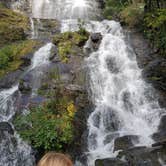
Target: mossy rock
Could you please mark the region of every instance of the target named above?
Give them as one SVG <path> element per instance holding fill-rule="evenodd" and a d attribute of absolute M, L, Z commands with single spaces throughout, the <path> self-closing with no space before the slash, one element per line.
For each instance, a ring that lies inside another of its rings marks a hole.
<path fill-rule="evenodd" d="M 1 5 L 0 8 L 0 39 L 1 37 L 0 43 L 0 47 L 5 46 L 3 45 L 8 44 L 12 42 L 20 40 L 24 40 L 26 37 L 26 30 L 27 32 L 30 28 L 29 20 L 28 17 L 25 16 L 19 13 L 15 12 L 10 9 L 8 9 L 4 7 Z"/>
<path fill-rule="evenodd" d="M 39 46 L 40 43 L 36 41 L 32 40 L 25 40 L 27 41 L 23 41 L 16 43 L 10 44 L 5 46 L 0 49 L 0 77 L 2 77 L 6 74 L 10 72 L 15 71 L 24 63 L 23 57 L 28 54 L 32 53 L 36 50 L 37 46 Z"/>
<path fill-rule="evenodd" d="M 77 47 L 82 48 L 88 39 L 89 38 L 89 34 L 86 30 L 82 29 L 76 32 L 67 32 L 59 34 L 54 36 L 53 41 L 54 44 L 58 46 L 58 53 L 60 57 L 63 62 L 68 62 L 68 55 L 77 55 L 78 52 L 76 50 L 75 52 L 76 48 Z"/>

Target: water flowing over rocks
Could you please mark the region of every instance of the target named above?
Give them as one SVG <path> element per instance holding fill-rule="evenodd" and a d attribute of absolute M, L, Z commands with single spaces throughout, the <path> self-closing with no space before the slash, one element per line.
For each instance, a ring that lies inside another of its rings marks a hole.
<path fill-rule="evenodd" d="M 11 122 L 18 116 L 27 114 L 29 108 L 41 105 L 47 101 L 68 98 L 70 99 L 77 110 L 73 120 L 74 128 L 74 139 L 66 150 L 76 162 L 76 166 L 81 164 L 88 166 L 164 166 L 166 159 L 165 149 L 166 147 L 166 127 L 165 105 L 166 97 L 165 93 L 166 87 L 166 62 L 164 57 L 157 58 L 156 50 L 151 50 L 148 43 L 139 33 L 124 31 L 118 22 L 105 20 L 100 22 L 91 20 L 101 18 L 99 6 L 101 9 L 104 4 L 104 0 L 63 0 L 39 0 L 21 0 L 9 0 L 5 1 L 1 0 L 6 6 L 15 10 L 23 12 L 30 15 L 31 32 L 29 34 L 30 38 L 42 41 L 45 45 L 40 48 L 36 48 L 34 53 L 28 54 L 22 57 L 23 63 L 17 71 L 8 74 L 4 77 L 0 79 L 0 108 L 1 112 L 0 121 L 0 155 L 0 165 L 9 166 L 33 166 L 35 163 L 34 155 L 37 161 L 44 153 L 43 149 L 36 151 L 32 150 L 31 146 L 22 141 L 16 132 Z M 71 31 L 71 33 L 66 33 L 69 39 L 62 42 L 64 35 L 60 39 L 61 44 L 57 42 L 49 43 L 55 33 L 59 35 L 60 33 Z M 69 35 L 75 31 L 78 31 L 74 43 L 67 45 L 73 38 Z M 80 41 L 81 32 L 87 37 L 88 33 L 89 39 L 85 38 Z M 84 19 L 84 23 L 80 25 L 78 18 Z M 89 32 L 85 35 L 85 29 Z M 158 101 L 163 108 L 158 105 Z M 147 82 L 143 81 L 143 77 Z M 151 86 L 155 87 L 155 91 Z"/>

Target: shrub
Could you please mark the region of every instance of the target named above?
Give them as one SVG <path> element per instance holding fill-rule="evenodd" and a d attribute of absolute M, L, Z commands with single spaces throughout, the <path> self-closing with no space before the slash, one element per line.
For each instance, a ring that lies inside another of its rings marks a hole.
<path fill-rule="evenodd" d="M 137 4 L 133 4 L 129 5 L 123 9 L 120 13 L 120 17 L 122 21 L 123 22 L 129 26 L 132 27 L 139 25 L 142 22 L 144 13 L 144 5 L 143 3 L 139 3 Z"/>
<path fill-rule="evenodd" d="M 14 122 L 14 124 L 21 137 L 29 143 L 35 148 L 39 149 L 43 149 L 47 151 L 50 150 L 64 150 L 66 146 L 70 144 L 73 138 L 73 126 L 72 122 L 76 109 L 72 101 L 69 102 L 65 99 L 60 99 L 56 101 L 52 100 L 42 105 L 41 107 L 31 108 L 30 113 L 27 115 L 21 115 L 16 118 Z"/>
<path fill-rule="evenodd" d="M 21 42 L 8 45 L 5 46 L 0 49 L 0 77 L 1 77 L 8 72 L 14 71 L 14 70 L 18 69 L 23 62 L 21 58 L 25 55 L 29 53 L 33 52 L 34 49 L 39 43 L 35 41 L 31 40 L 26 40 Z"/>
<path fill-rule="evenodd" d="M 121 0 L 123 1 L 119 0 L 106 0 L 105 7 L 104 11 L 103 12 L 104 16 L 108 19 L 112 19 L 112 17 L 119 17 L 120 10 L 121 12 L 125 7 L 126 6 L 128 5 L 128 1 L 126 0 Z"/>

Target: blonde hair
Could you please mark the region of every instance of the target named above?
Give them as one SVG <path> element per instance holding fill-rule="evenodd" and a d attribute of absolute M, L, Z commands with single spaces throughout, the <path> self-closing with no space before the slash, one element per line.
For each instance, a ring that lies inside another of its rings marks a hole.
<path fill-rule="evenodd" d="M 72 161 L 65 155 L 60 153 L 50 152 L 46 154 L 45 154 L 39 162 L 37 166 L 73 166 Z"/>

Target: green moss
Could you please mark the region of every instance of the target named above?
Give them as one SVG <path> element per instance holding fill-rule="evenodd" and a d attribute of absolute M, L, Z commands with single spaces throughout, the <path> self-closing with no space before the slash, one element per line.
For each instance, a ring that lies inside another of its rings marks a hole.
<path fill-rule="evenodd" d="M 5 46 L 0 49 L 0 77 L 4 76 L 6 73 L 17 70 L 23 63 L 22 57 L 34 51 L 35 47 L 39 44 L 37 41 L 30 40 L 26 40 L 21 42 L 8 45 Z"/>
<path fill-rule="evenodd" d="M 68 55 L 76 55 L 76 53 L 73 48 L 76 46 L 78 47 L 82 47 L 88 39 L 89 35 L 88 31 L 87 33 L 83 28 L 81 29 L 79 30 L 81 31 L 75 32 L 67 32 L 54 36 L 53 41 L 53 43 L 57 45 L 58 47 L 59 55 L 62 61 L 64 62 L 68 62 Z"/>
<path fill-rule="evenodd" d="M 0 43 L 0 47 L 1 47 L 6 44 L 19 40 L 22 40 L 26 38 L 26 36 L 25 31 L 26 31 L 30 28 L 29 25 L 29 21 L 28 17 L 25 16 L 19 13 L 15 12 L 11 10 L 1 6 L 0 9 L 0 39 L 1 37 Z"/>
<path fill-rule="evenodd" d="M 23 115 L 19 116 L 15 119 L 14 124 L 19 133 L 23 139 L 27 141 L 34 147 L 38 149 L 50 150 L 54 150 L 58 151 L 61 150 L 65 150 L 65 147 L 70 144 L 73 138 L 73 123 L 72 125 L 73 117 L 74 115 L 76 110 L 74 105 L 72 101 L 70 101 L 66 98 L 61 98 L 59 99 L 50 101 L 45 103 L 39 107 L 35 108 L 31 108 L 30 112 L 27 116 Z"/>

